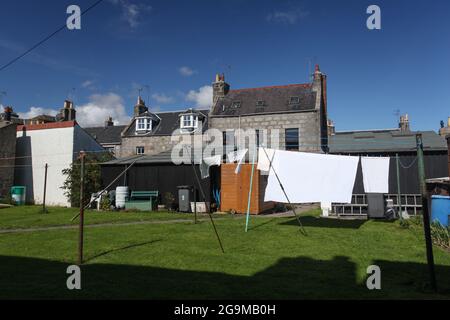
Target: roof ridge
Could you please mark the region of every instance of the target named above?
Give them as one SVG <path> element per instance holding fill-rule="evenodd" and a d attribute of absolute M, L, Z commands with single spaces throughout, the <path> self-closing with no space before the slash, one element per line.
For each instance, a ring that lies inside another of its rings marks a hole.
<path fill-rule="evenodd" d="M 297 84 L 279 85 L 268 86 L 249 88 L 235 89 L 231 89 L 230 92 L 244 91 L 251 90 L 271 89 L 274 88 L 283 88 L 296 87 L 300 87 L 307 88 L 312 86 L 312 84 L 310 83 L 303 83 L 301 84 Z"/>

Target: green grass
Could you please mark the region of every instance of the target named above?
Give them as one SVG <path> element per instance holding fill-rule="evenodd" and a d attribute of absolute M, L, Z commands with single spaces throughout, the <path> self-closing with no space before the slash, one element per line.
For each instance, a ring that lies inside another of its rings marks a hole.
<path fill-rule="evenodd" d="M 0 229 L 16 229 L 38 227 L 46 227 L 66 225 L 76 225 L 80 222 L 78 219 L 71 221 L 72 217 L 78 213 L 80 209 L 73 208 L 47 207 L 48 212 L 43 215 L 41 206 L 18 206 L 13 208 L 0 209 Z M 193 218 L 187 214 L 168 212 L 111 212 L 107 211 L 85 210 L 85 223 L 88 225 L 92 224 L 113 223 L 119 223 L 156 220 L 187 219 Z"/>
<path fill-rule="evenodd" d="M 438 248 L 434 250 L 440 293 L 432 293 L 427 288 L 428 277 L 423 237 L 419 230 L 402 228 L 396 223 L 377 221 L 347 221 L 316 218 L 317 211 L 301 216 L 308 235 L 301 234 L 294 218 L 252 217 L 249 233 L 244 232 L 245 219 L 236 219 L 229 216 L 215 220 L 224 245 L 225 254 L 221 253 L 210 223 L 205 221 L 195 225 L 190 223 L 149 224 L 85 228 L 85 263 L 82 267 L 82 291 L 70 291 L 66 289 L 66 267 L 76 262 L 78 231 L 73 229 L 0 234 L 0 298 L 150 298 L 157 299 L 172 298 L 189 299 L 202 298 L 211 299 L 254 298 L 289 299 L 333 298 L 342 299 L 393 298 L 416 299 L 433 298 L 450 299 L 450 253 Z M 382 290 L 368 290 L 365 285 L 366 269 L 371 263 L 381 266 Z M 0 222 L 3 226 L 5 215 L 0 211 Z"/>

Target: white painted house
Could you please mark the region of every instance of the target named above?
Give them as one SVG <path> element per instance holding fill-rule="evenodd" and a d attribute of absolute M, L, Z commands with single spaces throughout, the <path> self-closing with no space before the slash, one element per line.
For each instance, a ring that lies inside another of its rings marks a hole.
<path fill-rule="evenodd" d="M 62 173 L 62 170 L 69 167 L 71 163 L 75 160 L 81 150 L 88 151 L 99 151 L 103 150 L 102 146 L 99 144 L 73 120 L 29 125 L 21 125 L 17 127 L 15 184 L 26 186 L 27 190 L 26 195 L 27 202 L 34 201 L 35 205 L 43 203 L 45 169 L 45 165 L 48 164 L 47 181 L 46 204 L 56 206 L 70 206 L 70 203 L 64 194 L 62 187 L 66 178 Z"/>

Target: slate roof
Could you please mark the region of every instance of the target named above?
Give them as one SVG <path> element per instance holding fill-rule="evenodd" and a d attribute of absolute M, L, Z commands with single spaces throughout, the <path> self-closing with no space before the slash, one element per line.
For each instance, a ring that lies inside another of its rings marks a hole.
<path fill-rule="evenodd" d="M 94 127 L 89 128 L 85 128 L 85 131 L 93 137 L 98 143 L 103 144 L 116 144 L 121 143 L 121 132 L 126 128 L 125 124 L 120 126 Z"/>
<path fill-rule="evenodd" d="M 124 136 L 128 137 L 137 136 L 168 136 L 172 135 L 173 131 L 180 128 L 180 115 L 188 112 L 188 110 L 184 110 L 180 111 L 164 112 L 155 113 L 160 119 L 159 123 L 147 134 L 136 134 L 135 129 L 135 121 L 134 117 L 131 123 L 126 127 L 128 128 L 124 134 Z M 203 122 L 203 129 L 205 130 L 207 127 L 208 116 L 209 110 L 194 110 L 192 111 L 201 113 L 206 116 Z"/>
<path fill-rule="evenodd" d="M 329 153 L 360 153 L 383 152 L 408 152 L 416 150 L 416 133 L 422 133 L 422 138 L 424 147 L 424 151 L 446 151 L 447 147 L 446 140 L 433 131 L 420 131 L 402 132 L 397 129 L 389 129 L 385 130 L 354 131 L 342 132 L 336 132 L 336 134 L 329 137 Z"/>
<path fill-rule="evenodd" d="M 292 85 L 275 86 L 243 89 L 231 90 L 226 94 L 224 98 L 219 98 L 212 112 L 212 116 L 237 116 L 266 113 L 281 113 L 288 112 L 311 111 L 315 109 L 316 97 L 316 93 L 312 91 L 312 84 L 290 84 Z M 298 102 L 292 103 L 291 97 L 298 97 Z"/>

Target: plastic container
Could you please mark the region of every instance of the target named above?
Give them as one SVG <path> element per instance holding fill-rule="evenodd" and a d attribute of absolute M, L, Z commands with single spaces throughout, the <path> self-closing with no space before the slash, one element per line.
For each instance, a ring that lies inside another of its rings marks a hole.
<path fill-rule="evenodd" d="M 431 220 L 433 222 L 437 221 L 442 225 L 447 227 L 449 226 L 450 204 L 450 196 L 433 195 L 432 197 L 432 201 Z"/>
<path fill-rule="evenodd" d="M 121 209 L 125 208 L 125 203 L 128 199 L 129 197 L 129 187 L 127 186 L 120 186 L 116 187 L 116 197 L 115 204 L 116 208 Z"/>
<path fill-rule="evenodd" d="M 15 204 L 20 205 L 24 205 L 26 200 L 26 187 L 24 186 L 15 186 L 11 187 L 11 196 L 15 203 Z"/>

